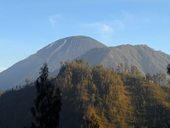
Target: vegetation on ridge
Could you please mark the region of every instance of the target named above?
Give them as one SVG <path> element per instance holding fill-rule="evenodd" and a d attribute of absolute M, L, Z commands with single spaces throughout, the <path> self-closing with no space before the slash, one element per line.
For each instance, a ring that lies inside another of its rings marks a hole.
<path fill-rule="evenodd" d="M 57 76 L 49 81 L 57 88 L 59 87 L 62 93 L 62 107 L 60 115 L 60 124 L 62 128 L 125 128 L 140 128 L 144 127 L 148 128 L 155 127 L 167 128 L 170 127 L 170 98 L 169 89 L 166 87 L 160 87 L 158 80 L 157 82 L 152 78 L 160 78 L 149 75 L 144 76 L 140 74 L 136 68 L 134 68 L 128 72 L 125 70 L 118 70 L 108 69 L 101 66 L 96 66 L 92 67 L 85 63 L 81 61 L 77 60 L 72 62 L 67 62 L 62 65 L 60 70 Z M 10 102 L 2 100 L 8 97 L 10 99 L 10 95 L 14 95 L 15 91 L 1 95 L 0 100 L 0 113 L 3 115 L 4 114 L 4 106 Z M 0 118 L 0 127 L 4 128 L 6 127 L 10 127 L 8 123 L 4 123 L 7 118 L 2 116 Z M 16 116 L 13 111 L 17 113 L 23 109 L 24 105 L 22 103 L 22 107 L 19 106 L 21 110 L 13 110 L 11 115 Z M 15 124 L 16 128 L 22 128 L 23 126 L 19 125 L 22 118 L 19 118 L 18 125 L 16 120 Z M 30 122 L 32 119 L 30 115 L 25 122 Z M 25 101 L 24 99 L 17 101 L 21 103 Z M 16 109 L 16 105 L 12 105 L 11 108 Z M 23 92 L 24 88 L 18 91 Z M 18 97 L 22 97 L 21 93 Z M 30 107 L 34 104 L 30 103 Z M 5 111 L 8 111 L 9 107 Z M 2 123 L 1 119 L 4 121 Z"/>

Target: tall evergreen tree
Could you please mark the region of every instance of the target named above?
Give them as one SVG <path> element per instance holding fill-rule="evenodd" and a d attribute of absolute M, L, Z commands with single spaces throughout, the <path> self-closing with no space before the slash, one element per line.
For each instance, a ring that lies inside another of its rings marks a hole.
<path fill-rule="evenodd" d="M 37 79 L 35 83 L 36 89 L 36 97 L 35 101 L 34 106 L 31 110 L 34 120 L 32 123 L 31 128 L 59 128 L 59 113 L 61 109 L 61 94 L 59 88 L 56 89 L 53 83 L 48 80 L 48 67 L 46 63 L 41 67 L 40 75 Z"/>
<path fill-rule="evenodd" d="M 170 76 L 170 64 L 168 64 L 167 68 L 167 72 Z"/>

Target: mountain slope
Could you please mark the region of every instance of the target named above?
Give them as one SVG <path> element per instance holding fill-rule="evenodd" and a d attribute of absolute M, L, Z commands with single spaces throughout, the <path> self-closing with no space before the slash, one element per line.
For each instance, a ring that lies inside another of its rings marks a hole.
<path fill-rule="evenodd" d="M 38 75 L 39 70 L 41 66 L 44 62 L 47 62 L 49 66 L 51 72 L 56 71 L 54 70 L 59 69 L 60 65 L 61 62 L 66 61 L 72 60 L 82 55 L 88 51 L 94 48 L 106 47 L 103 44 L 89 37 L 81 36 L 71 36 L 73 37 L 69 37 L 62 39 L 61 39 L 50 44 L 44 48 L 40 50 L 35 54 L 34 54 L 27 58 L 17 63 L 5 71 L 0 74 L 0 87 L 1 89 L 5 89 L 13 87 L 19 84 L 23 84 L 25 81 L 25 79 L 34 80 Z"/>
<path fill-rule="evenodd" d="M 103 48 L 93 49 L 80 57 L 82 59 L 93 65 L 100 64 L 105 65 L 103 66 L 109 67 L 116 68 L 120 63 L 125 64 L 129 66 L 134 65 L 143 73 L 149 73 L 154 74 L 160 72 L 166 73 L 166 67 L 169 62 L 170 64 L 170 56 L 162 52 L 154 50 L 145 45 L 134 45 L 136 46 L 128 45 L 122 45 L 120 46 L 115 47 Z"/>
<path fill-rule="evenodd" d="M 170 56 L 162 52 L 152 49 L 145 45 L 138 45 L 134 46 L 130 45 L 123 45 L 115 47 L 108 47 L 104 45 L 98 41 L 89 37 L 83 36 L 71 36 L 73 37 L 68 37 L 54 42 L 43 48 L 36 53 L 25 59 L 17 63 L 8 69 L 0 73 L 0 89 L 6 89 L 14 87 L 17 85 L 23 85 L 26 79 L 31 80 L 35 80 L 38 75 L 41 65 L 45 62 L 49 64 L 50 75 L 54 75 L 59 70 L 61 62 L 74 60 L 75 59 L 82 59 L 86 61 L 92 65 L 102 64 L 106 67 L 110 67 L 115 69 L 120 63 L 130 66 L 133 65 L 137 67 L 142 73 L 149 73 L 154 74 L 160 72 L 166 73 L 166 67 L 169 62 L 170 64 Z"/>

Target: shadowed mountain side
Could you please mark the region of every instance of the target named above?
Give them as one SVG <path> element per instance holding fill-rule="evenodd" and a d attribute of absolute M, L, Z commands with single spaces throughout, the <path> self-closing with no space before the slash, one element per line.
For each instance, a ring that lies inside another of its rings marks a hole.
<path fill-rule="evenodd" d="M 33 87 L 26 87 L 17 91 L 11 91 L 7 92 L 1 96 L 0 97 L 0 113 L 1 117 L 0 122 L 0 128 L 22 128 L 25 126 L 29 126 L 31 122 L 31 118 L 32 116 L 30 110 L 31 106 L 32 107 L 34 96 L 35 98 L 35 88 Z"/>

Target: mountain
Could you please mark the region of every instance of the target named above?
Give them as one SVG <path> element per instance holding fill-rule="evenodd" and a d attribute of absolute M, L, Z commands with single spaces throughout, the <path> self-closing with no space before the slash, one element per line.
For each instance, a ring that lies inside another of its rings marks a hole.
<path fill-rule="evenodd" d="M 170 63 L 170 56 L 164 53 L 159 51 L 155 51 L 155 50 L 151 48 L 146 45 L 137 45 L 133 46 L 128 44 L 129 45 L 123 45 L 115 47 L 111 47 L 107 48 L 107 47 L 95 49 L 93 49 L 88 52 L 82 56 L 81 55 L 81 59 L 82 59 L 88 62 L 88 63 L 92 65 L 101 64 L 105 66 L 105 67 L 109 67 L 113 68 L 117 67 L 121 63 L 130 67 L 132 65 L 136 66 L 142 73 L 146 73 L 155 74 L 160 72 L 165 73 L 166 73 L 167 68 L 166 70 L 167 65 Z"/>
<path fill-rule="evenodd" d="M 71 36 L 73 37 L 69 37 L 62 39 L 56 41 L 43 48 L 36 53 L 21 61 L 17 63 L 8 69 L 0 73 L 0 88 L 2 89 L 6 89 L 17 86 L 18 85 L 24 84 L 25 80 L 34 80 L 38 77 L 39 70 L 43 63 L 48 63 L 49 67 L 49 71 L 52 72 L 58 69 L 59 69 L 60 65 L 61 62 L 73 60 L 80 56 L 84 54 L 88 51 L 92 49 L 97 48 L 106 47 L 103 44 L 89 37 L 81 36 Z"/>
<path fill-rule="evenodd" d="M 134 45 L 136 46 L 128 45 L 122 45 L 114 47 L 108 47 L 96 40 L 89 37 L 83 36 L 74 36 L 61 39 L 56 41 L 43 48 L 36 53 L 21 61 L 17 63 L 8 69 L 0 73 L 0 89 L 8 89 L 16 86 L 17 85 L 23 85 L 27 79 L 31 81 L 36 79 L 38 75 L 41 65 L 45 62 L 47 62 L 49 66 L 49 70 L 52 75 L 57 73 L 60 67 L 61 62 L 70 61 L 76 59 L 82 59 L 86 61 L 92 65 L 102 64 L 106 67 L 110 67 L 115 68 L 121 63 L 129 66 L 133 65 L 137 67 L 142 73 L 149 73 L 154 74 L 160 72 L 165 73 L 167 64 L 170 63 L 170 56 L 164 53 L 159 51 L 155 51 L 155 50 L 145 45 Z"/>

